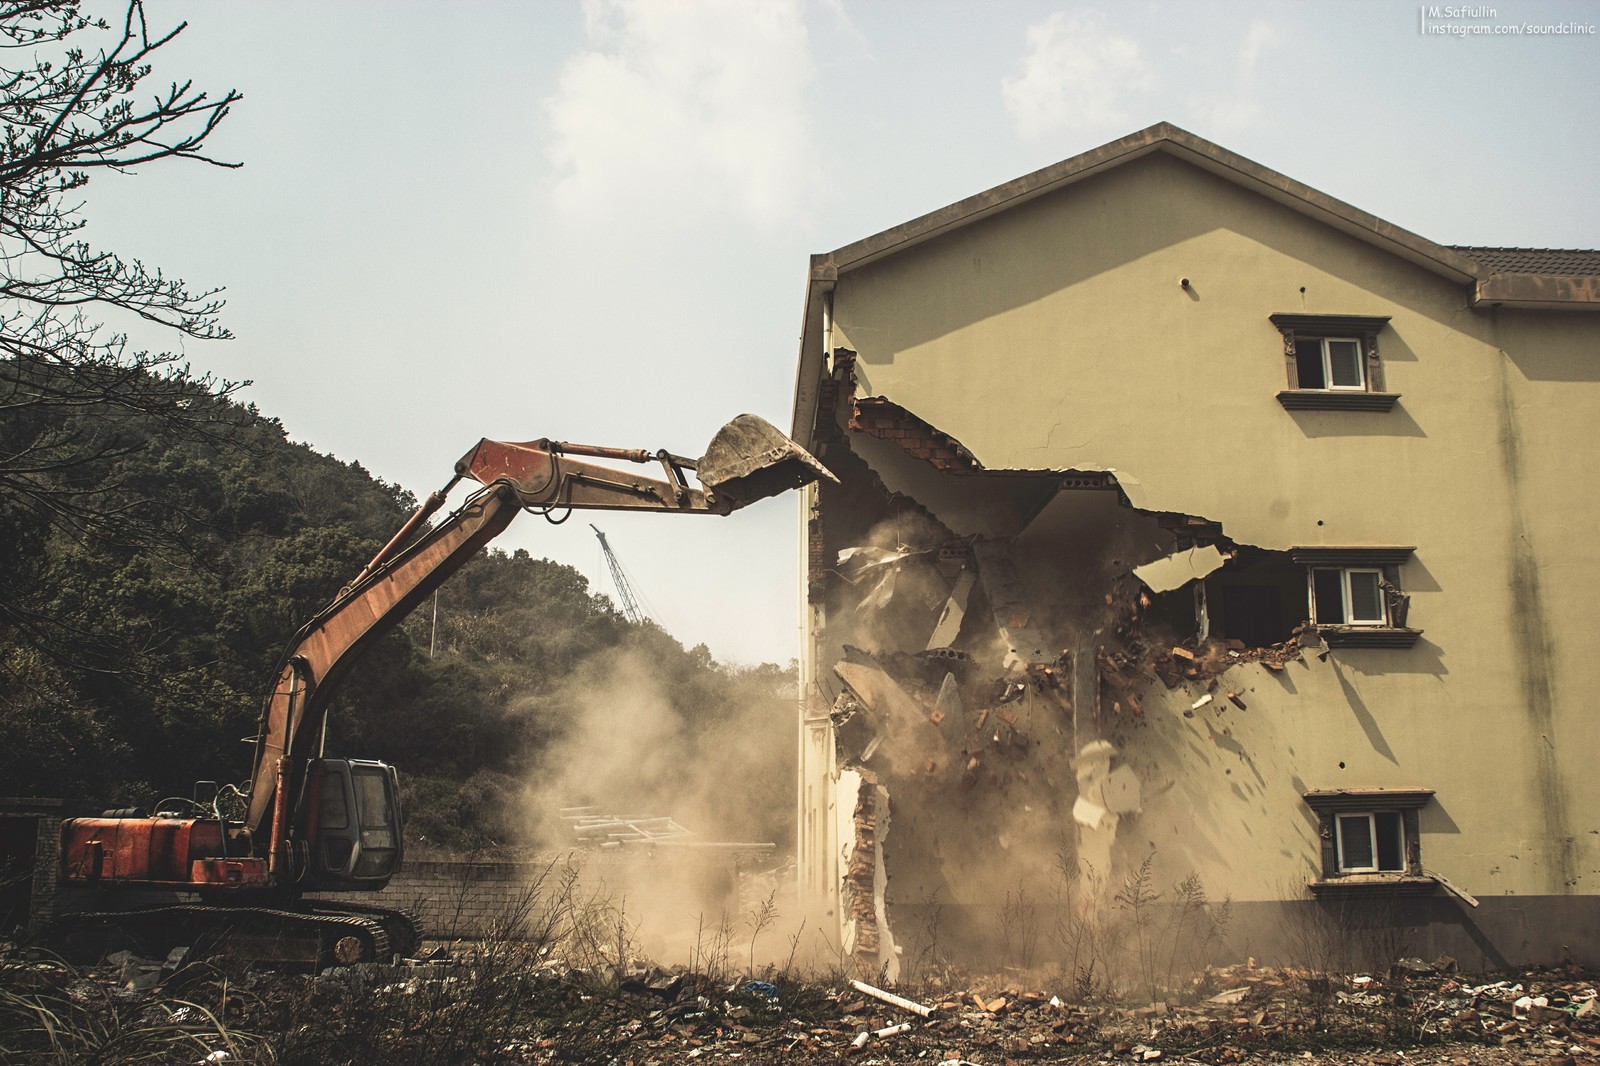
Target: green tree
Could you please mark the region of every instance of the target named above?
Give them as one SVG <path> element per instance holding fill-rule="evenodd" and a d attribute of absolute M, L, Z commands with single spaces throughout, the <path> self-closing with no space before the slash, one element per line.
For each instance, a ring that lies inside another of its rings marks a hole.
<path fill-rule="evenodd" d="M 187 81 L 153 86 L 151 58 L 185 28 L 152 33 L 141 0 L 131 0 L 115 23 L 85 14 L 79 0 L 0 0 L 0 533 L 18 547 L 0 565 L 0 636 L 56 659 L 81 643 L 61 618 L 42 612 L 27 590 L 41 575 L 40 553 L 51 531 L 152 549 L 170 547 L 171 527 L 141 503 L 149 497 L 120 459 L 143 449 L 156 423 L 164 435 L 215 439 L 220 421 L 238 416 L 239 409 L 215 400 L 236 385 L 193 374 L 178 355 L 139 348 L 125 329 L 139 323 L 190 338 L 225 339 L 218 289 L 197 289 L 140 261 L 92 246 L 84 236 L 83 190 L 97 171 L 129 172 L 171 158 L 234 167 L 207 155 L 204 144 L 241 96 L 231 90 L 214 99 Z M 95 410 L 95 419 L 61 418 L 62 411 Z"/>

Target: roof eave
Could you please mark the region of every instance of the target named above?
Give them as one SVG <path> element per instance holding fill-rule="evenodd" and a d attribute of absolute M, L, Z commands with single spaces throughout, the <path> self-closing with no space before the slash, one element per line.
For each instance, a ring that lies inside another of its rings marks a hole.
<path fill-rule="evenodd" d="M 822 380 L 827 356 L 825 300 L 834 288 L 838 274 L 830 254 L 813 254 L 808 275 L 804 305 L 792 422 L 790 437 L 809 450 L 815 449 L 814 434 Z"/>
<path fill-rule="evenodd" d="M 1529 310 L 1555 310 L 1600 311 L 1600 276 L 1550 275 L 1519 273 L 1500 273 L 1478 280 L 1472 301 L 1474 307 L 1501 307 Z"/>

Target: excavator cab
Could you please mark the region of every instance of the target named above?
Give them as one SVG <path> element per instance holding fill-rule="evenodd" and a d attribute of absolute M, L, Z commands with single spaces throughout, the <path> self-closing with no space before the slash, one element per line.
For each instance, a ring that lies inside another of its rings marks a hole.
<path fill-rule="evenodd" d="M 311 762 L 307 783 L 310 825 L 305 833 L 310 845 L 310 879 L 323 890 L 373 890 L 381 888 L 398 869 L 403 855 L 397 771 L 392 766 L 373 760 L 323 758 Z"/>

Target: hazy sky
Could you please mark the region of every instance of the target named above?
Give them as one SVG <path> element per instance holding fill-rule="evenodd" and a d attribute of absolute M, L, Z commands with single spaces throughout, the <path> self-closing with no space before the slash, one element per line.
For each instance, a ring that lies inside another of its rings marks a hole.
<path fill-rule="evenodd" d="M 562 439 L 698 455 L 723 420 L 751 410 L 788 429 L 807 258 L 1164 119 L 1439 243 L 1600 248 L 1596 104 L 1600 101 L 1600 33 L 1428 34 L 1424 8 L 1406 2 L 1113 4 L 824 0 L 596 0 L 592 2 L 147 0 L 153 25 L 191 24 L 157 64 L 157 76 L 245 94 L 211 145 L 241 171 L 175 163 L 90 185 L 92 237 L 200 285 L 225 285 L 234 342 L 187 345 L 194 368 L 255 383 L 243 394 L 300 439 L 423 495 L 447 481 L 453 464 L 479 437 Z M 799 524 L 793 496 L 726 518 L 582 515 L 560 528 L 526 515 L 499 542 L 575 565 L 610 592 L 589 520 L 600 526 L 669 631 L 728 660 L 785 662 L 797 653 Z M 1600 4 L 1507 0 L 1484 25 L 1600 24 Z"/>

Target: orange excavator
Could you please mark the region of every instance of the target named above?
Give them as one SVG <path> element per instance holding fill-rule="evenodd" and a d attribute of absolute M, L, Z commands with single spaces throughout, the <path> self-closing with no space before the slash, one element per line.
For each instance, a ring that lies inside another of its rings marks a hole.
<path fill-rule="evenodd" d="M 341 893 L 380 891 L 399 868 L 404 851 L 396 769 L 378 761 L 325 756 L 327 708 L 348 668 L 364 649 L 395 626 L 525 510 L 548 516 L 574 509 L 721 515 L 832 474 L 800 447 L 758 416 L 744 414 L 722 427 L 698 462 L 667 452 L 587 446 L 542 439 L 518 444 L 483 440 L 457 463 L 450 483 L 430 496 L 352 582 L 294 636 L 264 702 L 250 781 L 242 788 L 201 782 L 193 800 L 166 801 L 152 814 L 134 807 L 62 822 L 57 912 L 65 939 L 82 951 L 124 944 L 158 956 L 174 945 L 213 941 L 247 957 L 318 964 L 384 960 L 413 953 L 422 936 L 414 918 L 404 911 L 350 900 Z M 463 479 L 481 486 L 431 529 L 427 523 Z M 660 465 L 662 477 L 645 476 L 596 461 Z M 243 818 L 226 816 L 230 794 L 242 800 Z"/>

